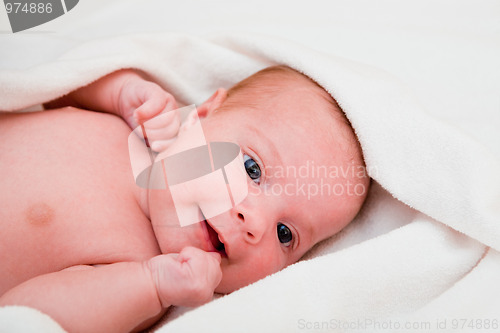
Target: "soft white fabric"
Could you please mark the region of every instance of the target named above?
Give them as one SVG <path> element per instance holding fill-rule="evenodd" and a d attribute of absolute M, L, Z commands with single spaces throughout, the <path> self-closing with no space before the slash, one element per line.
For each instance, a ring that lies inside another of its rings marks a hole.
<path fill-rule="evenodd" d="M 0 332 L 17 333 L 38 333 L 42 332 L 59 333 L 65 333 L 65 330 L 49 316 L 33 308 L 22 306 L 7 306 L 3 307 L 0 307 Z"/>
<path fill-rule="evenodd" d="M 95 40 L 72 49 L 60 57 L 39 63 L 29 68 L 11 66 L 0 71 L 0 110 L 21 109 L 57 97 L 119 68 L 134 67 L 146 72 L 185 103 L 201 103 L 219 86 L 227 87 L 261 68 L 282 62 L 312 77 L 335 97 L 350 120 L 360 140 L 370 174 L 374 180 L 367 203 L 355 221 L 338 235 L 314 248 L 304 260 L 276 274 L 194 310 L 174 309 L 167 318 L 168 324 L 157 328 L 161 332 L 189 332 L 214 329 L 218 332 L 254 332 L 331 331 L 333 324 L 341 325 L 335 331 L 374 330 L 363 325 L 377 320 L 410 323 L 428 320 L 433 330 L 437 330 L 436 319 L 448 319 L 448 329 L 451 318 L 492 319 L 500 305 L 500 291 L 496 282 L 500 276 L 500 201 L 499 156 L 494 149 L 500 141 L 500 134 L 490 126 L 499 120 L 491 110 L 490 94 L 498 90 L 499 67 L 493 56 L 468 67 L 467 60 L 474 61 L 471 46 L 489 55 L 500 55 L 500 47 L 485 35 L 480 39 L 463 37 L 463 31 L 443 31 L 457 50 L 456 58 L 444 57 L 438 67 L 427 58 L 427 64 L 413 59 L 422 71 L 440 67 L 463 69 L 463 78 L 485 84 L 480 89 L 470 84 L 470 94 L 455 96 L 460 102 L 446 98 L 436 105 L 449 107 L 441 109 L 428 103 L 440 100 L 439 92 L 424 87 L 425 79 L 417 76 L 418 70 L 396 71 L 399 79 L 380 69 L 357 62 L 363 56 L 330 46 L 317 45 L 321 51 L 264 34 L 221 33 L 198 37 L 169 33 L 146 34 Z M 443 82 L 441 93 L 449 98 L 453 83 L 462 90 L 468 84 L 453 82 L 455 71 L 431 72 L 432 81 Z M 435 34 L 420 27 L 414 39 L 439 47 L 441 41 Z M 356 35 L 338 23 L 329 33 L 349 38 Z M 474 77 L 475 73 L 491 73 L 482 82 Z M 294 20 L 296 33 L 304 26 Z M 478 123 L 485 132 L 477 134 Z M 380 67 L 391 67 L 379 60 Z"/>

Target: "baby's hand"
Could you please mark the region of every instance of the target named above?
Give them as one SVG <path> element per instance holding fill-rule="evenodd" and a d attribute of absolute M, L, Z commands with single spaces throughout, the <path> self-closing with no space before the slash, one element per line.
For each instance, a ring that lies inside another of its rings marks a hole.
<path fill-rule="evenodd" d="M 161 151 L 167 148 L 176 136 L 179 130 L 180 124 L 180 114 L 176 111 L 177 105 L 175 98 L 155 83 L 133 76 L 124 83 L 119 94 L 117 106 L 119 113 L 132 129 L 140 125 L 144 125 L 151 148 L 156 151 Z"/>
<path fill-rule="evenodd" d="M 186 247 L 178 254 L 171 254 L 161 255 L 154 257 L 148 261 L 147 265 L 151 272 L 163 308 L 172 305 L 192 307 L 201 305 L 211 300 L 215 289 L 222 279 L 222 272 L 220 266 L 221 258 L 218 253 L 208 252 L 192 247 Z"/>

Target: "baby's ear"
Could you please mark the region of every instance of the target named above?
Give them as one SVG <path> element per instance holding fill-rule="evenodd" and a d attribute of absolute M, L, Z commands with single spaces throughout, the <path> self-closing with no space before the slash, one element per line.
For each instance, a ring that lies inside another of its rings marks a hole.
<path fill-rule="evenodd" d="M 227 97 L 227 90 L 223 88 L 219 88 L 210 98 L 201 105 L 196 107 L 195 109 L 190 112 L 182 123 L 179 132 L 186 131 L 199 122 L 199 120 L 208 116 L 217 110 Z"/>
<path fill-rule="evenodd" d="M 219 108 L 227 98 L 227 90 L 223 88 L 219 88 L 212 96 L 201 105 L 197 106 L 198 116 L 201 118 L 207 117 Z"/>

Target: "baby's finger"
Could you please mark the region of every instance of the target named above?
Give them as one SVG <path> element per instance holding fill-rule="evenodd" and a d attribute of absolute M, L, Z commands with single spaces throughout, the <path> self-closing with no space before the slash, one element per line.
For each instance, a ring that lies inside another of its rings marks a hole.
<path fill-rule="evenodd" d="M 177 108 L 176 104 L 175 99 L 171 98 L 151 98 L 145 102 L 134 111 L 134 117 L 138 123 L 142 123 L 152 118 L 160 113 L 165 110 L 174 110 Z"/>
<path fill-rule="evenodd" d="M 196 248 L 189 246 L 187 246 L 182 249 L 178 255 L 177 260 L 182 262 L 187 261 L 191 259 L 197 255 L 200 250 Z"/>
<path fill-rule="evenodd" d="M 176 139 L 174 137 L 173 139 L 165 140 L 160 140 L 154 141 L 150 143 L 150 148 L 155 152 L 162 152 L 168 149 L 173 143 Z"/>
<path fill-rule="evenodd" d="M 211 285 L 214 290 L 217 286 L 218 286 L 222 279 L 222 270 L 220 265 L 221 263 L 221 258 L 219 254 L 215 252 L 215 254 L 219 257 L 215 259 L 218 261 L 212 263 L 208 268 L 207 277 L 209 277 L 209 281 L 211 281 Z M 214 254 L 214 253 L 210 253 L 210 254 Z"/>
<path fill-rule="evenodd" d="M 144 126 L 148 139 L 151 143 L 155 141 L 159 141 L 168 140 L 175 138 L 178 134 L 179 128 L 176 124 L 173 123 L 159 129 L 152 129 L 146 126 Z"/>
<path fill-rule="evenodd" d="M 152 118 L 144 122 L 144 126 L 148 128 L 155 129 L 159 129 L 167 126 L 173 123 L 176 124 L 180 124 L 180 118 L 178 113 L 175 109 L 171 111 L 163 111 L 159 114 Z"/>
<path fill-rule="evenodd" d="M 178 253 L 171 253 L 167 255 L 174 259 L 177 260 L 179 255 Z"/>
<path fill-rule="evenodd" d="M 216 259 L 219 264 L 221 263 L 221 255 L 219 253 L 215 252 L 208 252 L 208 256 L 209 254 L 212 258 Z"/>
<path fill-rule="evenodd" d="M 213 256 L 216 255 L 220 255 L 217 253 L 211 254 L 210 252 L 206 252 L 198 248 L 192 247 L 193 246 L 188 246 L 184 248 L 183 248 L 179 254 L 179 258 L 191 261 L 194 265 L 201 264 L 205 264 L 207 261 L 207 256 L 216 258 Z"/>

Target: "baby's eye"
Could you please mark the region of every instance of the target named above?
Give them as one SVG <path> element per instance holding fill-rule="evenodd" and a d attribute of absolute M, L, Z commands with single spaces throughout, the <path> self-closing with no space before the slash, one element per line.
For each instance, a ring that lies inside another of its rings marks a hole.
<path fill-rule="evenodd" d="M 281 223 L 278 223 L 277 228 L 277 233 L 279 241 L 287 247 L 291 244 L 293 237 L 292 231 L 285 225 Z"/>
<path fill-rule="evenodd" d="M 261 171 L 259 166 L 256 161 L 249 156 L 245 154 L 243 156 L 244 162 L 244 166 L 246 171 L 249 176 L 254 182 L 258 184 L 260 183 Z"/>

